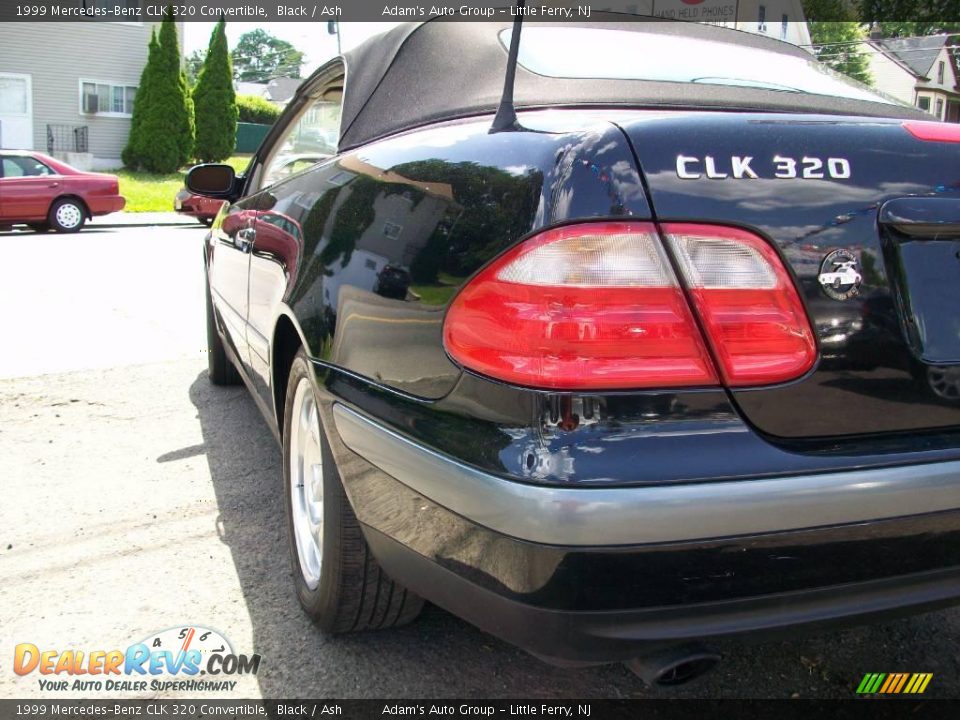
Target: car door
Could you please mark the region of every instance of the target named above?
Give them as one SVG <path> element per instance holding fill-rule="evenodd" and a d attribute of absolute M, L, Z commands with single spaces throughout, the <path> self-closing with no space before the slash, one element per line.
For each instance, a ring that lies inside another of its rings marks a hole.
<path fill-rule="evenodd" d="M 300 265 L 303 245 L 302 226 L 306 214 L 317 200 L 325 184 L 311 177 L 310 168 L 329 161 L 336 148 L 329 144 L 318 150 L 317 139 L 335 137 L 339 126 L 342 76 L 334 71 L 327 82 L 312 90 L 298 111 L 293 113 L 268 149 L 258 153 L 258 166 L 252 172 L 261 189 L 253 197 L 258 211 L 254 221 L 253 244 L 250 259 L 247 336 L 250 350 L 251 377 L 265 402 L 271 403 L 271 346 L 273 330 L 280 307 Z"/>
<path fill-rule="evenodd" d="M 54 170 L 39 160 L 29 155 L 2 155 L 0 159 L 2 174 L 0 181 L 0 218 L 11 221 L 41 221 L 45 219 L 51 203 L 58 193 L 62 179 Z"/>
<path fill-rule="evenodd" d="M 249 366 L 249 353 L 247 337 L 248 281 L 250 255 L 254 230 L 253 225 L 256 212 L 254 205 L 255 198 L 247 198 L 229 207 L 221 222 L 212 228 L 208 241 L 210 245 L 209 276 L 212 299 L 227 337 L 227 341 L 242 364 Z"/>

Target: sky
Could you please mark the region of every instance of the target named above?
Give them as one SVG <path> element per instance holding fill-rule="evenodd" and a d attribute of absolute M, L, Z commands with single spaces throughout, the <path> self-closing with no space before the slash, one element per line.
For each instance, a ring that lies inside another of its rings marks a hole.
<path fill-rule="evenodd" d="M 314 70 L 337 53 L 336 37 L 327 33 L 327 22 L 292 22 L 260 23 L 228 22 L 226 28 L 230 49 L 235 47 L 241 35 L 252 30 L 261 28 L 275 36 L 289 42 L 305 54 L 305 63 L 301 70 L 302 77 L 306 77 Z M 341 45 L 344 51 L 356 46 L 371 36 L 386 31 L 398 23 L 392 22 L 341 22 Z M 197 49 L 206 49 L 215 23 L 185 22 L 184 27 L 184 54 L 188 55 Z"/>

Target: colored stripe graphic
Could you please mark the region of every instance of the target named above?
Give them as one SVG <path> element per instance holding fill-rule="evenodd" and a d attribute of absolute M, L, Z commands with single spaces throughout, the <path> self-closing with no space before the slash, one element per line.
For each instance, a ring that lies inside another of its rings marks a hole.
<path fill-rule="evenodd" d="M 905 688 L 905 693 L 909 694 L 913 692 L 914 687 L 918 682 L 918 675 L 914 674 L 910 679 Z"/>
<path fill-rule="evenodd" d="M 900 680 L 892 692 L 900 693 L 908 678 L 908 673 L 902 673 Z"/>
<path fill-rule="evenodd" d="M 932 679 L 933 673 L 866 673 L 855 691 L 859 694 L 923 694 Z"/>
<path fill-rule="evenodd" d="M 892 688 L 896 686 L 900 679 L 900 674 L 895 673 L 888 675 L 886 680 L 881 687 L 878 692 L 882 694 L 885 694 L 889 692 L 892 692 Z"/>

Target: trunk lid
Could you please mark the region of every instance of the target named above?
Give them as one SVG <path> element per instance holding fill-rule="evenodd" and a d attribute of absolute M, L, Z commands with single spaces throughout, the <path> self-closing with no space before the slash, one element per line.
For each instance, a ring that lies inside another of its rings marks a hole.
<path fill-rule="evenodd" d="M 778 386 L 733 391 L 732 395 L 746 419 L 765 434 L 793 438 L 824 437 L 943 428 L 960 424 L 960 172 L 960 143 L 923 141 L 906 130 L 901 121 L 830 116 L 719 112 L 629 113 L 617 122 L 632 141 L 658 220 L 728 224 L 747 228 L 770 239 L 793 274 L 818 340 L 819 360 L 812 372 L 797 381 Z"/>

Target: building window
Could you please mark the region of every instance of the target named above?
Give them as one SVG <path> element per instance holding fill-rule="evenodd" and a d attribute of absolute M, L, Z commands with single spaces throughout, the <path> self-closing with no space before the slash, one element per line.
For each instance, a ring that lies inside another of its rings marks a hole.
<path fill-rule="evenodd" d="M 758 32 L 765 33 L 766 31 L 765 17 L 765 13 L 766 9 L 764 5 L 759 5 L 758 12 L 758 24 L 757 28 Z"/>
<path fill-rule="evenodd" d="M 388 221 L 384 223 L 383 232 L 385 237 L 391 240 L 398 240 L 403 229 L 401 225 Z"/>
<path fill-rule="evenodd" d="M 786 41 L 788 33 L 788 22 L 789 22 L 787 14 L 783 14 L 782 17 L 780 39 Z"/>
<path fill-rule="evenodd" d="M 945 79 L 945 61 L 940 61 L 938 65 L 938 83 L 942 85 Z"/>
<path fill-rule="evenodd" d="M 132 116 L 136 87 L 123 85 L 82 80 L 80 92 L 81 114 L 95 114 L 115 116 Z"/>
<path fill-rule="evenodd" d="M 918 108 L 929 113 L 930 109 L 930 98 L 928 97 L 922 96 L 917 98 L 917 104 Z"/>
<path fill-rule="evenodd" d="M 935 114 L 938 119 L 943 119 L 943 113 L 944 103 L 943 99 L 936 99 Z"/>

